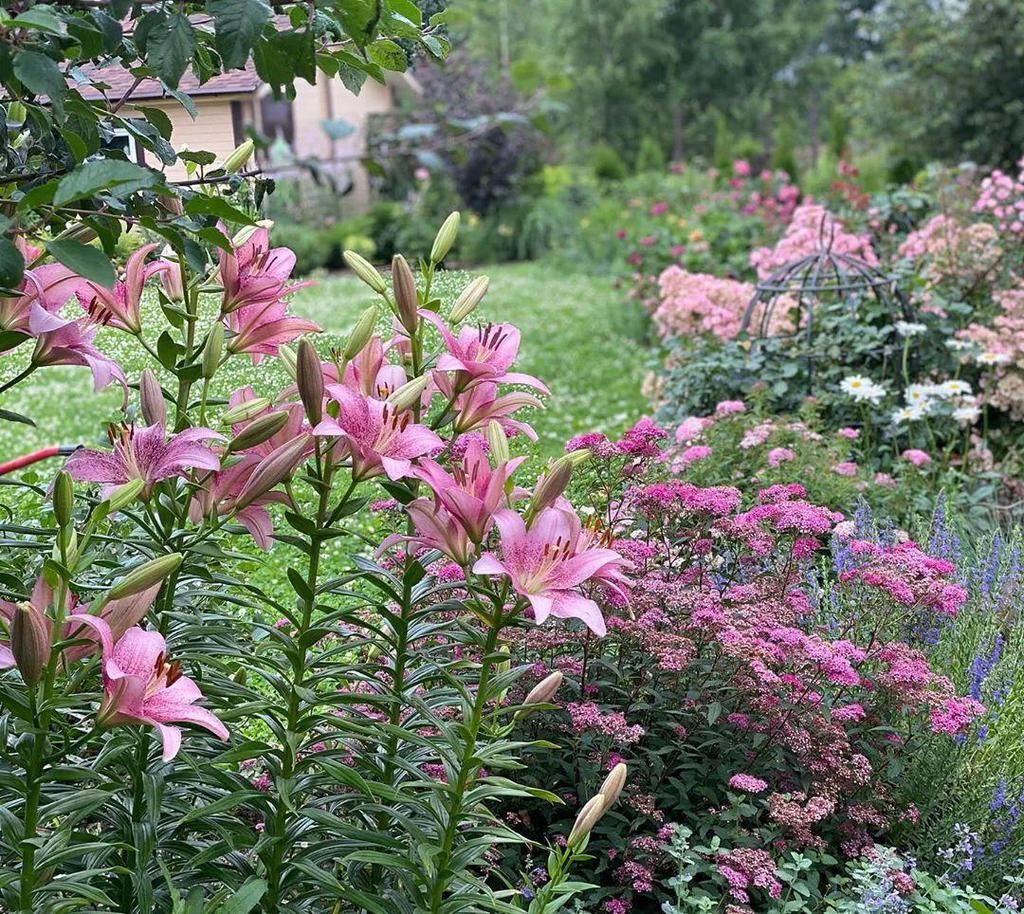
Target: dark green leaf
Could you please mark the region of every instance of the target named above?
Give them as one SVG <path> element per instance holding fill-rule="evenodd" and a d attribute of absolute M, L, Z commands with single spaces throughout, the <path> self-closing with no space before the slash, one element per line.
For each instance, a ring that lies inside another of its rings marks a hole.
<path fill-rule="evenodd" d="M 212 215 L 225 221 L 250 225 L 255 224 L 254 220 L 244 212 L 231 205 L 225 198 L 196 194 L 185 205 L 185 212 L 190 215 Z"/>
<path fill-rule="evenodd" d="M 174 12 L 152 28 L 148 36 L 146 48 L 147 62 L 156 69 L 163 81 L 173 87 L 177 87 L 196 50 L 196 36 L 188 17 L 179 12 Z"/>
<path fill-rule="evenodd" d="M 221 54 L 224 69 L 235 69 L 244 67 L 261 32 L 272 16 L 272 10 L 266 0 L 212 0 L 207 5 L 208 12 L 214 17 L 216 30 L 215 39 L 217 51 Z"/>
<path fill-rule="evenodd" d="M 25 265 L 23 256 L 14 243 L 8 237 L 1 237 L 0 242 L 0 287 L 13 290 L 18 288 L 21 282 Z"/>
<path fill-rule="evenodd" d="M 24 86 L 36 95 L 47 96 L 55 111 L 62 119 L 66 85 L 60 70 L 55 61 L 43 54 L 35 51 L 19 51 L 14 58 L 14 73 Z"/>
<path fill-rule="evenodd" d="M 54 258 L 80 275 L 107 288 L 112 288 L 116 279 L 113 266 L 105 254 L 100 250 L 73 240 L 53 240 L 45 246 Z"/>
<path fill-rule="evenodd" d="M 110 159 L 96 159 L 82 164 L 61 180 L 54 197 L 54 204 L 60 206 L 91 196 L 101 191 L 117 196 L 123 196 L 144 188 L 150 188 L 160 183 L 162 179 L 158 173 L 133 163 Z"/>

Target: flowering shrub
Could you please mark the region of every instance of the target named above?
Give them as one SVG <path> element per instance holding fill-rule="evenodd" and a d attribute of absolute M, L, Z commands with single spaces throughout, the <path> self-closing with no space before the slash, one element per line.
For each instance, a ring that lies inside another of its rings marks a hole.
<path fill-rule="evenodd" d="M 560 728 L 570 752 L 537 760 L 531 775 L 537 785 L 554 783 L 572 770 L 581 784 L 598 780 L 609 767 L 626 760 L 635 775 L 623 796 L 624 808 L 632 810 L 624 846 L 620 837 L 627 824 L 612 816 L 596 828 L 593 846 L 608 849 L 592 871 L 613 896 L 652 910 L 663 893 L 664 842 L 682 824 L 703 839 L 729 831 L 714 859 L 714 879 L 736 904 L 780 895 L 774 869 L 789 851 L 819 851 L 854 858 L 894 827 L 916 821 L 917 811 L 903 802 L 891 775 L 913 734 L 940 734 L 947 739 L 969 731 L 984 708 L 931 667 L 911 632 L 928 620 L 955 616 L 966 599 L 949 562 L 931 557 L 911 542 L 878 543 L 838 527 L 844 516 L 807 500 L 804 488 L 794 483 L 761 487 L 699 486 L 681 475 L 663 475 L 668 435 L 645 419 L 616 443 L 594 434 L 571 441 L 569 448 L 587 448 L 592 456 L 574 493 L 583 500 L 593 529 L 633 563 L 635 582 L 628 607 L 612 595 L 607 637 L 598 641 L 540 629 L 519 632 L 516 652 L 535 679 L 563 676 L 564 715 L 535 717 L 540 726 Z M 539 836 L 553 829 L 550 810 L 531 807 L 511 813 L 515 821 L 528 821 Z M 723 403 L 723 413 L 736 415 L 738 407 Z"/>
<path fill-rule="evenodd" d="M 512 325 L 466 322 L 487 291 L 487 279 L 475 280 L 447 307 L 431 293 L 437 269 L 456 237 L 458 214 L 445 221 L 417 277 L 400 255 L 392 263 L 391 284 L 352 251 L 348 263 L 380 297 L 390 321 L 382 337 L 377 304 L 366 311 L 341 349 L 324 358 L 312 345 L 316 325 L 290 313 L 292 252 L 270 246 L 267 228 L 250 224 L 200 270 L 181 252 L 154 260 L 155 244 L 137 250 L 112 288 L 33 262 L 16 300 L 5 300 L 11 349 L 34 346 L 17 381 L 58 361 L 90 366 L 98 383 L 125 387 L 124 420 L 109 427 L 106 445 L 75 450 L 47 488 L 24 483 L 25 497 L 48 504 L 37 523 L 5 523 L 0 630 L 0 720 L 5 733 L 0 895 L 5 909 L 23 912 L 94 906 L 119 911 L 180 910 L 185 903 L 215 910 L 314 911 L 343 909 L 449 911 L 472 902 L 542 913 L 562 905 L 582 887 L 570 879 L 596 822 L 609 812 L 625 782 L 626 767 L 614 768 L 548 856 L 544 892 L 501 901 L 503 880 L 526 880 L 515 861 L 501 879 L 491 878 L 492 845 L 522 842 L 494 811 L 514 797 L 558 798 L 549 789 L 518 785 L 504 776 L 534 744 L 521 733 L 521 718 L 543 695 L 507 697 L 522 673 L 510 666 L 509 643 L 524 626 L 552 622 L 602 635 L 607 604 L 628 603 L 632 565 L 560 498 L 577 457 L 557 461 L 531 490 L 513 484 L 509 436 L 535 437 L 526 414 L 547 390 L 540 380 L 514 371 L 520 339 Z M 246 387 L 220 399 L 211 385 L 229 359 L 281 359 L 295 380 L 275 397 L 258 398 Z M 133 337 L 154 359 L 132 382 L 90 339 L 101 322 Z M 246 580 L 250 537 L 258 548 L 291 550 L 284 589 L 267 594 Z M 331 550 L 370 511 L 395 517 L 395 533 L 342 564 Z M 159 306 L 149 287 L 160 278 Z"/>

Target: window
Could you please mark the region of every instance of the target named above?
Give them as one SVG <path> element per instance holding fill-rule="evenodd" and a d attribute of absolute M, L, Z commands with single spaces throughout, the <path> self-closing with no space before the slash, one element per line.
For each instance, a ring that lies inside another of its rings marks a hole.
<path fill-rule="evenodd" d="M 116 129 L 111 138 L 102 144 L 103 148 L 109 150 L 121 150 L 129 161 L 140 163 L 144 162 L 139 155 L 139 151 L 133 136 L 123 129 Z"/>

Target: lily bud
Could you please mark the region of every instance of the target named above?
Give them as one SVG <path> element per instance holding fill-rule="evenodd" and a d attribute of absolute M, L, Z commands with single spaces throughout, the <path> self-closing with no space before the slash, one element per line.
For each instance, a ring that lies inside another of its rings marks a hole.
<path fill-rule="evenodd" d="M 556 460 L 538 482 L 535 488 L 528 514 L 531 519 L 547 507 L 553 504 L 564 492 L 569 482 L 574 464 L 567 454 Z"/>
<path fill-rule="evenodd" d="M 70 226 L 64 230 L 57 236 L 55 240 L 70 240 L 77 241 L 83 244 L 87 244 L 97 238 L 97 232 L 91 227 L 80 222 Z"/>
<path fill-rule="evenodd" d="M 415 332 L 418 322 L 418 298 L 414 276 L 405 258 L 397 253 L 392 260 L 392 273 L 393 291 L 397 315 L 404 328 L 411 334 Z"/>
<path fill-rule="evenodd" d="M 498 421 L 493 419 L 489 423 L 486 432 L 486 437 L 489 447 L 489 452 L 496 467 L 510 460 L 510 452 L 507 435 Z"/>
<path fill-rule="evenodd" d="M 26 119 L 27 115 L 26 106 L 21 102 L 16 100 L 9 103 L 7 107 L 7 123 L 16 127 L 22 125 Z"/>
<path fill-rule="evenodd" d="M 477 308 L 489 289 L 489 276 L 480 276 L 473 280 L 459 295 L 453 304 L 449 316 L 449 321 L 453 324 L 457 324 L 463 321 Z"/>
<path fill-rule="evenodd" d="M 308 436 L 302 435 L 283 444 L 273 451 L 259 463 L 234 502 L 233 511 L 237 513 L 268 492 L 285 479 L 292 473 L 302 458 L 308 443 Z"/>
<path fill-rule="evenodd" d="M 161 424 L 166 426 L 166 406 L 161 386 L 155 374 L 148 368 L 141 373 L 139 389 L 142 414 L 147 425 Z"/>
<path fill-rule="evenodd" d="M 231 152 L 225 160 L 222 167 L 227 174 L 234 174 L 240 171 L 248 162 L 251 158 L 255 149 L 253 140 L 250 138 L 239 145 Z"/>
<path fill-rule="evenodd" d="M 385 281 L 377 269 L 364 258 L 354 251 L 346 250 L 343 254 L 343 258 L 347 266 L 366 284 L 374 291 L 380 294 L 385 294 L 387 287 Z"/>
<path fill-rule="evenodd" d="M 442 262 L 452 247 L 456 239 L 459 227 L 460 219 L 460 211 L 454 211 L 445 219 L 434 240 L 430 255 L 431 262 L 435 264 Z"/>
<path fill-rule="evenodd" d="M 223 323 L 219 321 L 214 324 L 209 333 L 203 350 L 201 367 L 202 377 L 207 380 L 212 378 L 219 366 L 223 353 L 225 331 Z"/>
<path fill-rule="evenodd" d="M 73 481 L 66 471 L 62 470 L 57 474 L 54 484 L 52 498 L 54 515 L 59 527 L 66 528 L 71 524 L 73 517 L 74 493 Z"/>
<path fill-rule="evenodd" d="M 304 338 L 299 342 L 296 360 L 296 379 L 299 395 L 311 426 L 315 426 L 321 421 L 323 413 L 324 384 L 321 363 L 314 346 L 309 340 Z"/>
<path fill-rule="evenodd" d="M 162 581 L 180 567 L 183 557 L 181 553 L 171 553 L 151 560 L 142 564 L 131 571 L 108 591 L 106 598 L 108 602 L 137 594 Z"/>
<path fill-rule="evenodd" d="M 109 507 L 109 513 L 116 513 L 136 501 L 143 492 L 145 485 L 141 479 L 136 479 L 128 482 L 115 489 L 111 494 L 107 500 Z"/>
<path fill-rule="evenodd" d="M 296 378 L 297 370 L 297 358 L 295 350 L 288 346 L 280 346 L 278 352 L 278 358 L 282 365 L 293 380 Z"/>
<path fill-rule="evenodd" d="M 555 695 L 563 682 L 563 674 L 559 671 L 554 671 L 538 683 L 528 694 L 523 702 L 524 706 L 549 703 Z"/>
<path fill-rule="evenodd" d="M 30 603 L 23 603 L 16 608 L 11 624 L 10 648 L 16 664 L 26 684 L 35 685 L 40 679 L 44 668 L 49 661 L 51 648 L 51 624 L 44 611 Z"/>
<path fill-rule="evenodd" d="M 163 259 L 171 264 L 171 268 L 160 273 L 160 280 L 163 291 L 169 300 L 180 303 L 184 301 L 184 293 L 182 269 L 176 253 L 167 245 L 162 252 Z"/>
<path fill-rule="evenodd" d="M 173 216 L 178 216 L 182 215 L 184 211 L 182 202 L 180 197 L 169 194 L 162 194 L 157 197 L 158 204 L 164 211 Z"/>
<path fill-rule="evenodd" d="M 583 806 L 576 819 L 567 841 L 568 848 L 574 849 L 585 841 L 594 827 L 606 811 L 605 798 L 602 794 L 598 793 Z"/>
<path fill-rule="evenodd" d="M 244 401 L 223 413 L 221 419 L 224 424 L 230 425 L 248 420 L 260 414 L 272 404 L 268 398 L 259 397 Z"/>
<path fill-rule="evenodd" d="M 570 462 L 573 468 L 581 465 L 591 458 L 592 455 L 590 449 L 582 448 L 572 451 L 565 455 L 565 459 Z"/>
<path fill-rule="evenodd" d="M 605 798 L 605 812 L 612 807 L 619 797 L 625 784 L 628 771 L 627 766 L 623 763 L 618 763 L 611 770 L 597 792 Z"/>
<path fill-rule="evenodd" d="M 248 225 L 241 228 L 231 239 L 233 245 L 236 249 L 240 247 L 260 228 L 264 228 L 270 231 L 274 225 L 274 221 L 265 219 L 263 220 L 258 220 L 255 225 Z"/>
<path fill-rule="evenodd" d="M 376 327 L 378 316 L 377 306 L 371 306 L 363 312 L 353 328 L 349 336 L 343 351 L 343 358 L 347 361 L 353 360 L 369 341 Z"/>
<path fill-rule="evenodd" d="M 228 445 L 228 453 L 236 453 L 247 450 L 267 441 L 280 431 L 288 421 L 288 414 L 282 411 L 270 413 L 259 417 L 250 422 L 238 435 L 231 439 Z"/>
<path fill-rule="evenodd" d="M 412 380 L 400 386 L 385 401 L 397 411 L 403 411 L 411 409 L 420 402 L 423 393 L 429 382 L 429 376 L 423 375 Z"/>

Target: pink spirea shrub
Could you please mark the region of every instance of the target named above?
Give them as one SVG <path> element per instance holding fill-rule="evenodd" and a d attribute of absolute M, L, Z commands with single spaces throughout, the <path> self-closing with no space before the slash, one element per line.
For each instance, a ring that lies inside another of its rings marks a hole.
<path fill-rule="evenodd" d="M 716 831 L 738 829 L 712 862 L 733 900 L 743 903 L 754 888 L 773 896 L 772 873 L 784 854 L 811 847 L 850 857 L 864 852 L 898 823 L 912 821 L 915 811 L 902 806 L 889 776 L 908 735 L 953 737 L 967 732 L 985 709 L 976 701 L 960 696 L 949 679 L 934 670 L 914 633 L 930 620 L 957 615 L 967 598 L 950 562 L 931 556 L 914 542 L 877 542 L 859 537 L 854 527 L 837 537 L 843 515 L 810 500 L 797 482 L 764 487 L 698 486 L 681 475 L 664 475 L 672 455 L 624 457 L 619 443 L 591 436 L 593 472 L 605 499 L 592 504 L 591 523 L 633 567 L 630 609 L 610 608 L 605 639 L 583 643 L 570 632 L 531 628 L 517 635 L 517 657 L 538 680 L 553 670 L 563 671 L 565 708 L 552 725 L 562 730 L 565 761 L 602 777 L 613 759 L 627 761 L 633 776 L 623 801 L 638 814 L 633 835 L 653 834 L 672 823 Z M 617 858 L 612 880 L 629 893 L 643 893 L 657 878 L 663 857 L 633 840 L 624 850 L 608 831 Z M 750 805 L 760 823 L 737 826 L 732 802 Z M 674 784 L 701 784 L 700 801 Z M 553 771 L 537 771 L 538 785 L 556 781 Z M 657 775 L 668 758 L 675 773 L 666 780 Z M 661 445 L 676 454 L 680 446 L 667 434 Z M 644 422 L 642 438 L 652 440 L 651 423 Z M 591 846 L 600 847 L 601 825 Z"/>

